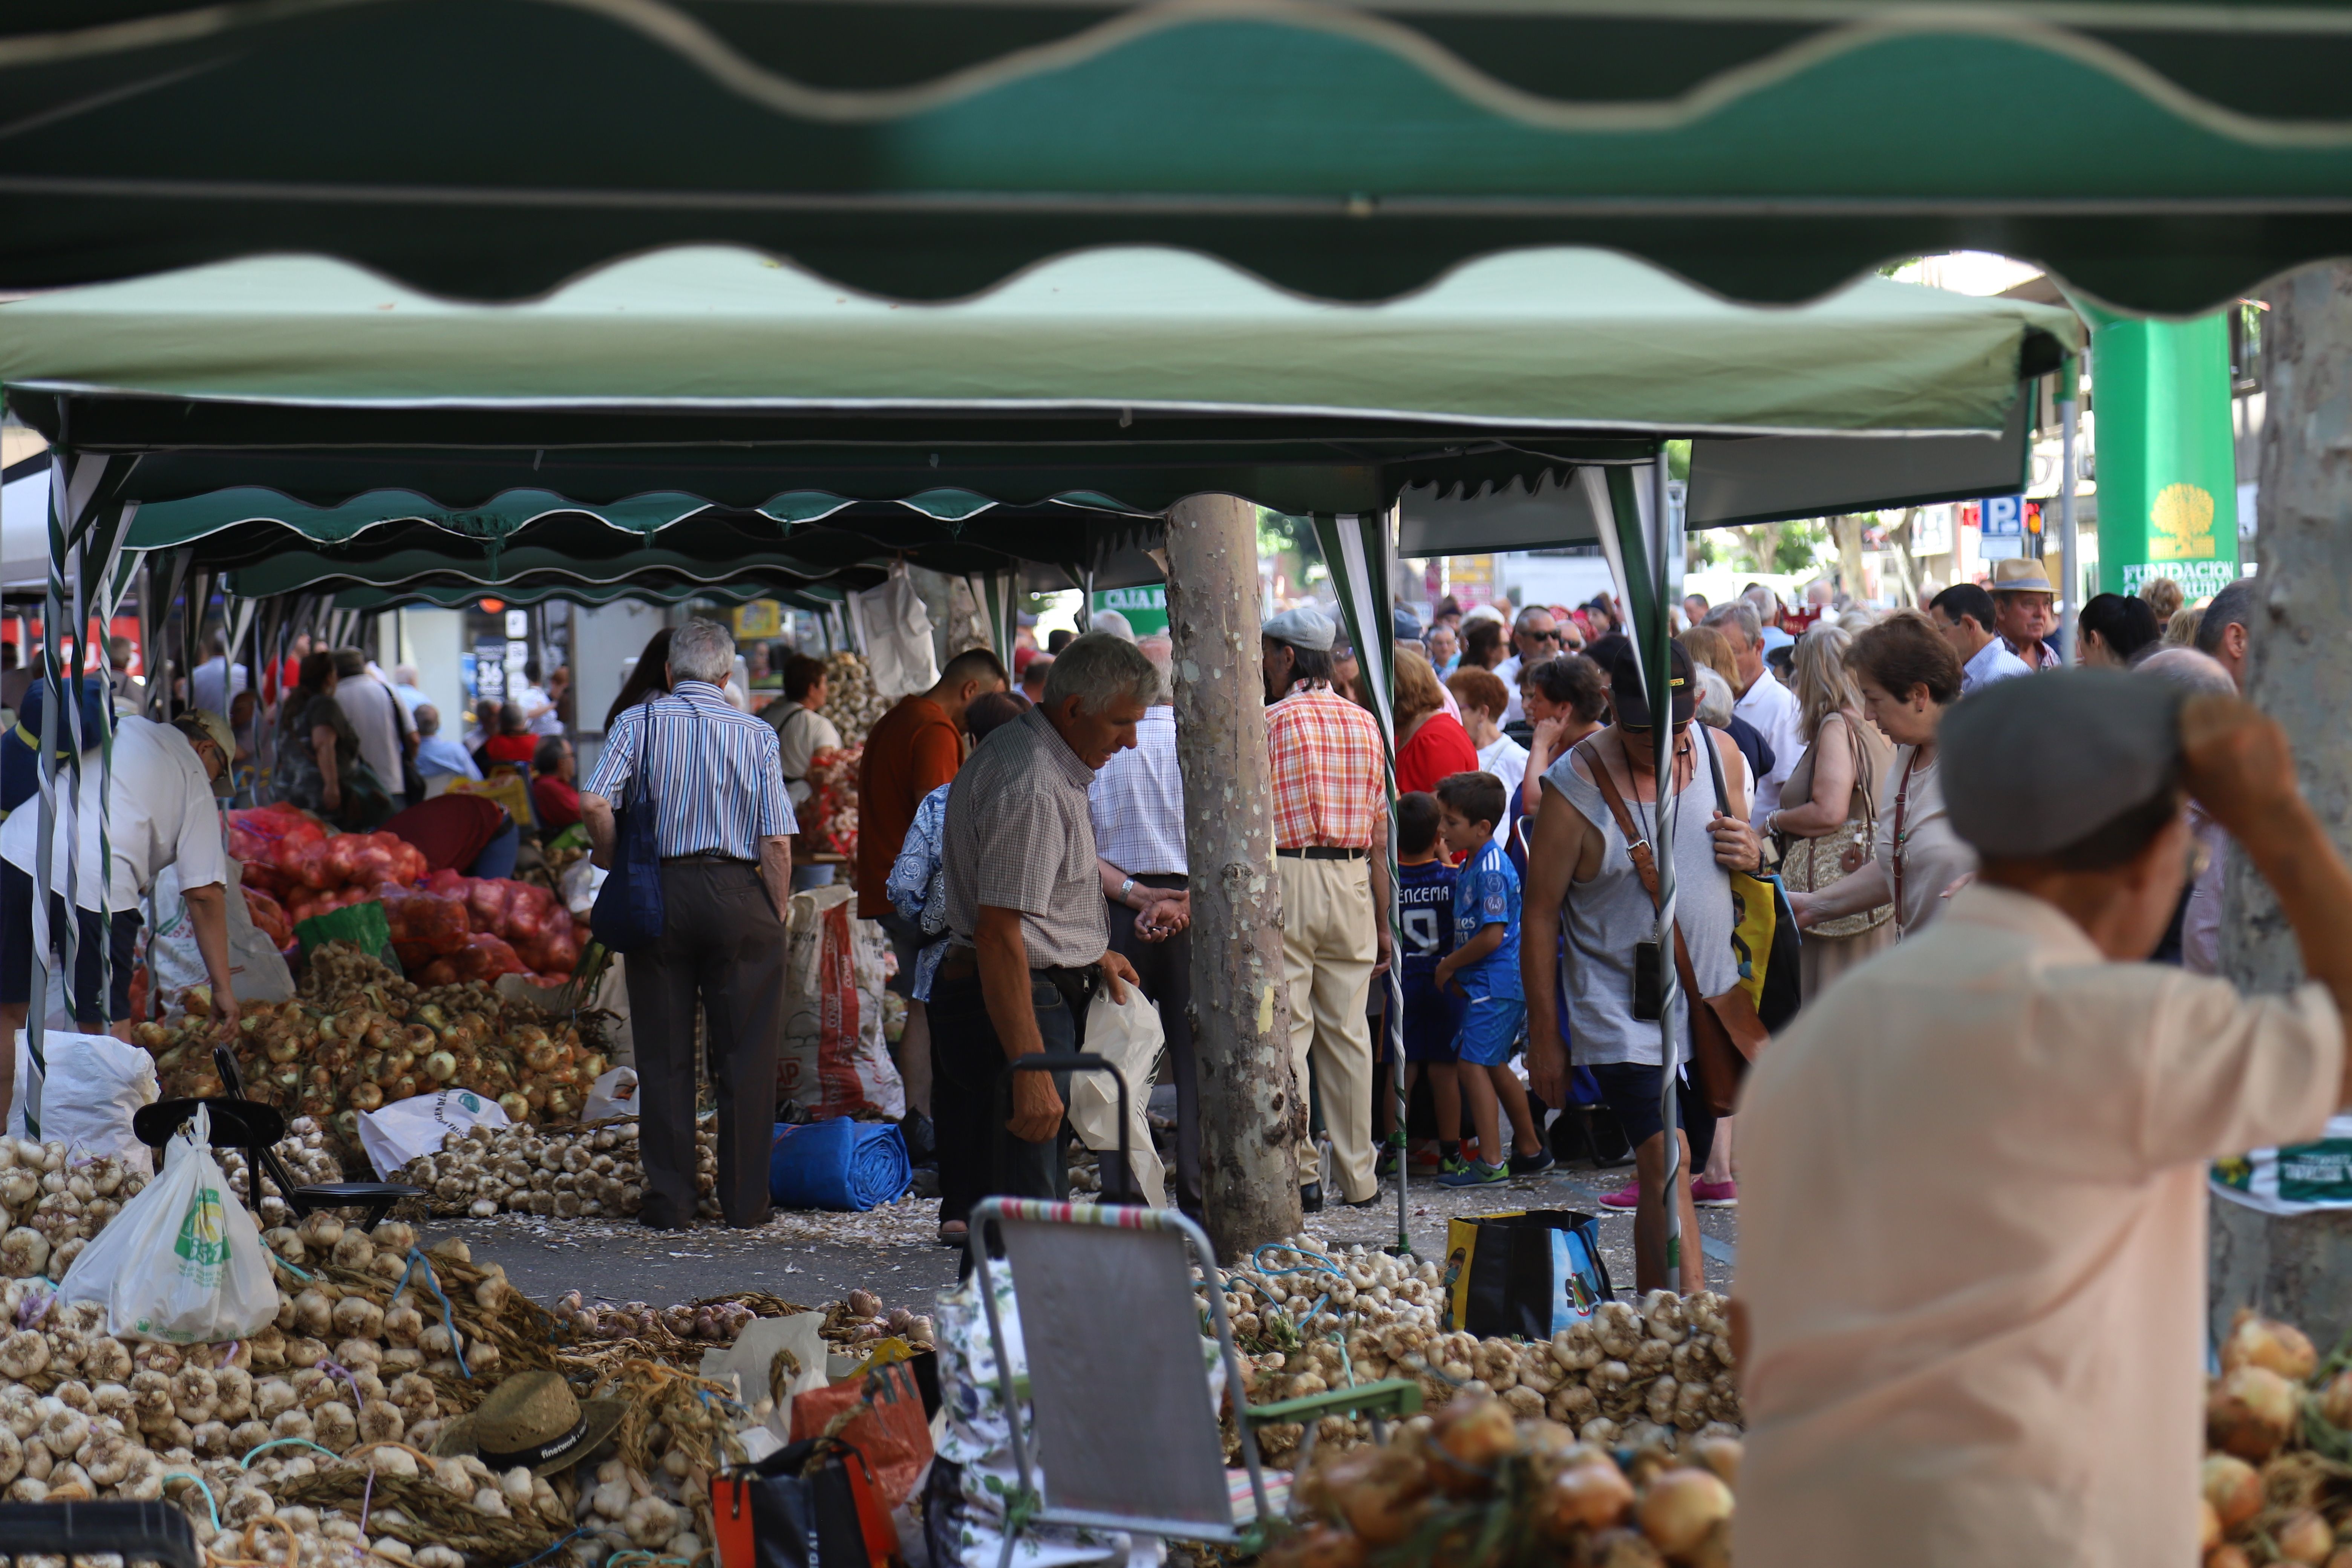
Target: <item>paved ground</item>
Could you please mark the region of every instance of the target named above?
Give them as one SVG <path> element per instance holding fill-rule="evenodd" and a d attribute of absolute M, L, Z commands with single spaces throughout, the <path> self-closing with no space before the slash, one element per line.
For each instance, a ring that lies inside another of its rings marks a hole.
<path fill-rule="evenodd" d="M 499 1261 L 518 1287 L 545 1303 L 575 1288 L 592 1300 L 669 1304 L 737 1289 L 762 1289 L 803 1305 L 821 1306 L 861 1286 L 888 1303 L 921 1310 L 956 1278 L 958 1255 L 935 1245 L 936 1202 L 911 1198 L 866 1215 L 781 1214 L 760 1230 L 738 1233 L 712 1224 L 684 1234 L 649 1232 L 633 1225 L 503 1216 L 487 1221 L 438 1221 L 426 1227 L 427 1237 L 461 1236 L 478 1258 Z M 1609 1171 L 1559 1171 L 1499 1187 L 1463 1191 L 1416 1183 L 1410 1188 L 1409 1235 L 1423 1256 L 1442 1257 L 1447 1218 L 1531 1207 L 1571 1208 L 1600 1215 L 1603 1257 L 1618 1291 L 1630 1294 L 1633 1282 L 1631 1218 L 1601 1209 L 1599 1197 L 1626 1182 L 1629 1166 Z M 1395 1242 L 1393 1186 L 1381 1206 L 1368 1210 L 1335 1209 L 1307 1218 L 1307 1232 L 1337 1245 L 1386 1246 Z M 1710 1282 L 1727 1286 L 1737 1241 L 1737 1210 L 1702 1210 L 1700 1217 Z"/>

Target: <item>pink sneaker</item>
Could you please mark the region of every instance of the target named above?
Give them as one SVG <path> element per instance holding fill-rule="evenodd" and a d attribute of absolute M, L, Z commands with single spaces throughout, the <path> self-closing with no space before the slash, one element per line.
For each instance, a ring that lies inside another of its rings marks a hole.
<path fill-rule="evenodd" d="M 1621 1189 L 1604 1195 L 1599 1200 L 1603 1209 L 1629 1212 L 1638 1208 L 1640 1187 L 1637 1180 L 1630 1183 Z"/>
<path fill-rule="evenodd" d="M 1697 1207 L 1722 1208 L 1736 1207 L 1738 1204 L 1736 1181 L 1711 1182 L 1699 1178 L 1692 1183 L 1693 1204 Z"/>

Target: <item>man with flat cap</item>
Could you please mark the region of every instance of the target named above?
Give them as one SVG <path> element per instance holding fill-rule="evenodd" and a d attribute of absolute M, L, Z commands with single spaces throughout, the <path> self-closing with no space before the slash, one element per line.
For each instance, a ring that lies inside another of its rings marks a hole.
<path fill-rule="evenodd" d="M 1749 1426 L 1734 1545 L 1741 1568 L 1877 1564 L 2149 1565 L 2196 1562 L 2205 1352 L 2207 1162 L 2250 1148 L 2312 1140 L 2351 1098 L 2342 1021 L 2352 1003 L 2352 877 L 2300 793 L 2284 732 L 2238 700 L 2119 670 L 2074 669 L 1992 686 L 1958 704 L 1940 727 L 1949 825 L 1979 852 L 1979 874 L 1936 924 L 1847 975 L 1762 1053 L 1741 1101 L 1743 1228 L 1732 1319 Z M 2164 933 L 2192 864 L 2188 797 L 2229 830 L 2277 893 L 2312 980 L 2287 995 L 2242 997 L 2228 982 L 2142 963 Z"/>
<path fill-rule="evenodd" d="M 1263 626 L 1262 651 L 1276 841 L 1276 868 L 1284 914 L 1284 956 L 1290 1006 L 1290 1044 L 1300 1094 L 1312 1083 L 1333 1148 L 1341 1202 L 1360 1208 L 1378 1200 L 1371 1130 L 1372 1056 L 1366 1007 L 1370 979 L 1390 962 L 1385 752 L 1371 714 L 1333 689 L 1331 655 L 1337 626 L 1324 612 L 1307 605 L 1275 616 Z M 1297 1149 L 1302 1205 L 1310 1213 L 1323 1203 L 1317 1152 L 1309 1138 Z"/>

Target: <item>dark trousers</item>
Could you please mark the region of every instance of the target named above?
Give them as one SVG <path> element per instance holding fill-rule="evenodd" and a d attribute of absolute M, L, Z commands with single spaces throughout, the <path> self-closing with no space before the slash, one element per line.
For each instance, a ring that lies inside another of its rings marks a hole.
<path fill-rule="evenodd" d="M 646 1184 L 641 1217 L 649 1226 L 683 1226 L 694 1218 L 697 1193 L 695 1030 L 698 1001 L 705 1021 L 705 1054 L 717 1107 L 717 1198 L 729 1225 L 746 1227 L 764 1223 L 770 1211 L 768 1172 L 772 1144 L 779 1050 L 785 992 L 785 931 L 754 865 L 689 858 L 661 864 L 666 924 L 659 942 L 627 956 L 625 964 L 639 1085 L 640 1148 Z"/>
<path fill-rule="evenodd" d="M 934 1079 L 932 1113 L 940 1176 L 941 1223 L 967 1220 L 974 1203 L 992 1195 L 1062 1200 L 1067 1198 L 1067 1123 L 1048 1139 L 1034 1142 L 1013 1137 L 1006 1124 L 1011 1113 L 1011 1070 L 993 1022 L 988 1014 L 976 972 L 953 979 L 935 978 L 929 1005 Z M 1082 1030 L 1060 986 L 1034 971 L 1029 988 L 1044 1047 L 1050 1054 L 1076 1050 Z M 1066 1106 L 1069 1093 L 1068 1074 L 1055 1073 L 1055 1085 Z"/>
<path fill-rule="evenodd" d="M 1136 911 L 1111 902 L 1107 910 L 1110 948 L 1129 959 L 1137 972 L 1144 994 L 1154 1002 L 1165 1036 L 1170 1072 L 1176 1093 L 1175 1189 L 1178 1206 L 1191 1215 L 1202 1212 L 1199 1086 L 1191 1019 L 1192 984 L 1189 931 L 1153 943 L 1141 941 L 1135 930 Z M 1188 884 L 1183 875 L 1137 875 L 1137 883 L 1159 889 L 1183 889 Z"/>

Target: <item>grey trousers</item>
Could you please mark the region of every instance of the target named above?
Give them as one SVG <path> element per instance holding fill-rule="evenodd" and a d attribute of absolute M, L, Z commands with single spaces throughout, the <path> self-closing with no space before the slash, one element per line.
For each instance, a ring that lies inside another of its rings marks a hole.
<path fill-rule="evenodd" d="M 646 1183 L 641 1221 L 657 1227 L 684 1226 L 696 1214 L 695 1030 L 698 1003 L 705 1022 L 705 1047 L 717 1110 L 717 1196 L 726 1222 L 738 1227 L 764 1224 L 770 1210 L 768 1174 L 777 1100 L 777 1065 L 785 994 L 785 932 L 755 866 L 746 862 L 690 858 L 664 861 L 662 868 L 666 926 L 659 942 L 627 956 L 625 964 L 639 1085 L 640 1150 Z"/>

